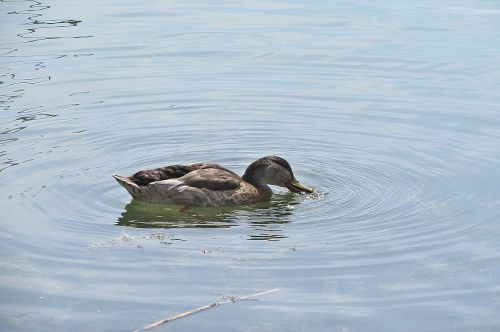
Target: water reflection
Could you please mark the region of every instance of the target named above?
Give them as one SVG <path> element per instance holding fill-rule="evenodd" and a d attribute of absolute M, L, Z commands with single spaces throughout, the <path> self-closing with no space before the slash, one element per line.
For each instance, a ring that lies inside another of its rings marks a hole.
<path fill-rule="evenodd" d="M 69 19 L 43 19 L 44 11 L 51 8 L 51 6 L 42 4 L 42 2 L 30 0 L 25 2 L 29 4 L 29 9 L 14 10 L 7 13 L 11 15 L 28 15 L 28 24 L 35 26 L 26 29 L 26 32 L 18 33 L 17 36 L 24 39 L 28 39 L 28 42 L 33 42 L 41 40 L 66 38 L 67 37 L 53 36 L 45 36 L 39 37 L 33 35 L 40 29 L 74 27 L 81 23 L 81 20 Z M 72 36 L 71 38 L 86 38 L 92 36 Z"/>
<path fill-rule="evenodd" d="M 457 12 L 455 1 L 394 4 L 375 2 L 361 6 L 330 6 L 326 2 L 264 1 L 215 4 L 180 1 L 156 2 L 0 1 L 0 62 L 0 175 L 1 281 L 0 330 L 127 330 L 217 299 L 219 294 L 242 295 L 280 286 L 281 292 L 257 305 L 229 307 L 180 322 L 174 329 L 218 331 L 230 326 L 242 329 L 250 325 L 263 330 L 330 329 L 367 331 L 372 326 L 389 326 L 389 330 L 449 330 L 451 320 L 456 330 L 500 330 L 495 313 L 499 311 L 499 169 L 498 75 L 500 44 L 492 43 L 499 30 L 498 16 Z M 274 153 L 286 155 L 300 179 L 330 194 L 316 198 L 276 194 L 271 202 L 253 206 L 180 212 L 178 208 L 130 202 L 109 175 L 120 169 L 134 169 L 166 163 L 208 160 L 242 171 L 252 158 Z M 478 10 L 496 6 L 484 1 L 471 6 Z"/>
<path fill-rule="evenodd" d="M 3 91 L 0 95 L 0 109 L 2 113 L 0 117 L 0 157 L 5 157 L 0 162 L 0 172 L 28 161 L 33 161 L 48 151 L 53 151 L 52 147 L 60 144 L 48 141 L 47 126 L 52 126 L 53 132 L 60 132 L 65 129 L 55 129 L 54 124 L 70 121 L 74 119 L 70 114 L 81 103 L 69 103 L 66 98 L 73 90 L 57 88 L 49 88 L 49 83 L 61 84 L 61 75 L 54 81 L 55 70 L 61 66 L 60 61 L 71 62 L 76 55 L 71 52 L 71 47 L 61 45 L 50 52 L 42 51 L 56 39 L 72 39 L 87 38 L 91 36 L 81 34 L 78 26 L 83 20 L 63 17 L 47 19 L 48 11 L 51 7 L 40 1 L 13 1 L 4 4 L 11 7 L 4 10 L 9 19 L 0 21 L 0 30 L 8 32 L 0 44 L 0 59 L 4 65 L 0 69 L 0 87 Z M 17 20 L 18 25 L 12 25 L 8 22 Z M 52 99 L 57 100 L 57 104 L 52 103 Z M 26 149 L 19 149 L 20 144 Z"/>
<path fill-rule="evenodd" d="M 133 200 L 125 206 L 125 210 L 117 220 L 116 225 L 139 228 L 162 228 L 166 229 L 175 228 L 228 228 L 248 223 L 257 234 L 249 234 L 249 239 L 256 240 L 278 240 L 287 237 L 281 233 L 282 229 L 276 225 L 290 223 L 296 201 L 296 196 L 290 192 L 285 194 L 276 194 L 270 202 L 266 202 L 244 206 L 218 207 L 184 209 L 180 206 L 148 203 Z"/>

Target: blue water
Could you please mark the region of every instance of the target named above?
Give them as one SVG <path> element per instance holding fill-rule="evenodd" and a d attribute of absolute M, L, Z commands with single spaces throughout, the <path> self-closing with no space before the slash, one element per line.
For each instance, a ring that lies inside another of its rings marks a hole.
<path fill-rule="evenodd" d="M 253 1 L 249 2 L 69 1 L 0 1 L 0 331 L 131 331 L 153 322 L 231 296 L 242 296 L 278 287 L 280 291 L 260 297 L 258 301 L 243 301 L 211 309 L 159 327 L 157 331 L 500 331 L 500 107 L 500 5 L 494 1 L 342 2 Z M 318 189 L 314 195 L 295 195 L 277 187 L 271 202 L 249 206 L 179 212 L 176 208 L 133 202 L 110 174 L 130 175 L 137 170 L 179 163 L 204 161 L 219 163 L 241 174 L 254 159 L 276 153 L 289 161 L 298 180 Z"/>

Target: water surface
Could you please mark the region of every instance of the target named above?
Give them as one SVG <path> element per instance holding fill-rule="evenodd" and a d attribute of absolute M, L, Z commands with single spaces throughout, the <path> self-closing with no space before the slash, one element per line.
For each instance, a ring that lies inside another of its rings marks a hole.
<path fill-rule="evenodd" d="M 500 56 L 500 7 L 492 1 L 433 1 L 355 4 L 345 1 L 302 3 L 294 1 L 210 2 L 69 1 L 0 1 L 0 90 L 0 330 L 7 331 L 128 331 L 227 296 L 247 295 L 276 287 L 281 290 L 260 299 L 230 304 L 180 320 L 157 330 L 182 331 L 332 331 L 500 331 L 500 212 Z M 140 169 L 185 162 L 216 161 L 240 173 L 256 158 L 276 153 L 290 161 L 298 180 L 318 188 L 315 195 L 294 195 L 278 188 L 271 202 L 251 206 L 194 210 L 184 214 L 174 207 L 133 202 L 110 174 L 131 174 Z"/>

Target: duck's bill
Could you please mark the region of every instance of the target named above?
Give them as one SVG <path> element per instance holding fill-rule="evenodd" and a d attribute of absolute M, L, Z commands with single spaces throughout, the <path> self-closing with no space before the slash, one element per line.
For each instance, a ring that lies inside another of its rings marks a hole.
<path fill-rule="evenodd" d="M 295 179 L 293 179 L 287 186 L 288 189 L 293 192 L 300 193 L 298 192 L 312 193 L 314 192 L 314 188 L 306 186 L 302 184 Z"/>

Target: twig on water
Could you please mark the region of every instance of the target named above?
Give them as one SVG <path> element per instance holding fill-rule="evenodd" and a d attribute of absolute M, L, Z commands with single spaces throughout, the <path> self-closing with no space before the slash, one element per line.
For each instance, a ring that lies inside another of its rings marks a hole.
<path fill-rule="evenodd" d="M 134 331 L 135 332 L 139 332 L 151 329 L 184 317 L 189 316 L 202 311 L 221 305 L 233 302 L 237 302 L 243 300 L 249 300 L 260 296 L 279 291 L 280 289 L 276 288 L 253 294 L 237 297 L 232 296 L 225 300 L 211 303 L 173 316 L 156 322 L 143 327 Z"/>

